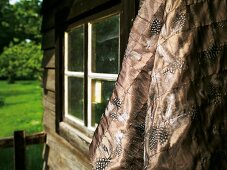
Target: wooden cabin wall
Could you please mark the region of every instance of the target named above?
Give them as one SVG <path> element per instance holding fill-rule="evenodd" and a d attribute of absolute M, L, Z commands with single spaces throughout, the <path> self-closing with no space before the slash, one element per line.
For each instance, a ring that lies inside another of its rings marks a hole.
<path fill-rule="evenodd" d="M 42 43 L 43 57 L 42 65 L 43 69 L 43 100 L 44 110 L 43 123 L 44 129 L 47 134 L 47 140 L 46 145 L 44 151 L 44 169 L 57 170 L 77 170 L 75 169 L 81 170 L 92 169 L 87 155 L 85 155 L 78 150 L 70 144 L 63 138 L 56 133 L 56 89 L 56 68 L 56 36 L 55 17 L 57 12 L 66 5 L 61 6 L 59 2 L 53 0 L 51 1 L 43 1 L 48 3 L 43 9 L 42 13 L 43 17 L 42 31 L 43 37 Z"/>
<path fill-rule="evenodd" d="M 42 26 L 42 33 L 43 37 L 42 41 L 43 59 L 42 63 L 43 71 L 43 100 L 44 110 L 43 123 L 44 129 L 47 134 L 47 139 L 45 148 L 43 153 L 44 161 L 44 169 L 57 170 L 84 170 L 91 169 L 89 158 L 87 144 L 83 148 L 78 148 L 72 145 L 62 137 L 58 133 L 59 120 L 59 115 L 61 111 L 62 107 L 62 103 L 60 103 L 58 98 L 62 96 L 59 94 L 58 90 L 61 79 L 61 63 L 60 57 L 61 49 L 59 49 L 61 45 L 60 41 L 61 41 L 60 33 L 64 28 L 63 23 L 71 19 L 75 16 L 80 15 L 84 12 L 91 10 L 96 6 L 89 5 L 88 4 L 88 8 L 85 7 L 87 4 L 92 2 L 89 0 L 44 0 L 42 10 L 43 21 Z M 96 5 L 98 5 L 104 2 L 116 2 L 121 0 L 95 0 L 97 1 Z M 132 0 L 126 0 L 130 3 L 132 3 Z"/>

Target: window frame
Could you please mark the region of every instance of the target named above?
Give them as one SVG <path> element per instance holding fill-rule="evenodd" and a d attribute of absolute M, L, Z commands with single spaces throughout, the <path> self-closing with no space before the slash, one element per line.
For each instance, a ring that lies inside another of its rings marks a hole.
<path fill-rule="evenodd" d="M 121 66 L 122 61 L 124 54 L 125 49 L 127 45 L 128 40 L 128 36 L 135 16 L 138 9 L 138 0 L 127 0 L 109 1 L 104 5 L 105 0 L 101 0 L 103 1 L 103 5 L 99 3 L 96 8 L 92 9 L 92 12 L 78 13 L 74 14 L 74 16 L 68 16 L 63 14 L 69 9 L 60 11 L 55 14 L 55 58 L 56 56 L 55 65 L 56 70 L 55 75 L 55 91 L 56 95 L 55 100 L 56 104 L 55 129 L 56 133 L 62 137 L 70 143 L 70 144 L 88 154 L 88 146 L 90 143 L 94 132 L 94 128 L 89 130 L 87 123 L 87 116 L 88 104 L 86 99 L 84 102 L 84 121 L 85 121 L 84 125 L 78 124 L 71 120 L 65 118 L 64 111 L 64 47 L 64 34 L 67 29 L 71 29 L 86 22 L 94 20 L 100 19 L 104 16 L 105 17 L 114 13 L 119 13 L 120 17 L 120 61 L 119 66 Z M 86 41 L 84 41 L 84 50 L 85 54 L 84 63 L 84 88 L 87 89 L 88 87 L 88 45 Z M 85 40 L 88 39 L 88 25 L 84 25 L 85 33 Z M 87 94 L 84 94 L 84 98 L 88 99 Z M 79 9 L 78 7 L 75 9 Z"/>
<path fill-rule="evenodd" d="M 84 71 L 82 72 L 64 70 L 63 74 L 64 76 L 63 80 L 64 86 L 63 85 L 64 93 L 63 102 L 64 104 L 62 112 L 63 118 L 63 122 L 65 122 L 76 128 L 80 127 L 80 129 L 85 128 L 92 133 L 94 132 L 95 128 L 92 124 L 92 103 L 91 99 L 92 91 L 91 86 L 92 80 L 96 80 L 115 81 L 117 80 L 118 74 L 101 73 L 96 73 L 92 72 L 92 24 L 101 21 L 106 18 L 117 15 L 118 15 L 121 20 L 121 9 L 119 5 L 107 10 L 101 12 L 86 18 L 79 22 L 74 23 L 68 26 L 68 27 L 64 32 L 64 44 L 63 48 L 64 53 L 63 55 L 64 65 L 64 69 L 67 65 L 68 59 L 65 55 L 69 52 L 64 50 L 67 49 L 68 39 L 66 39 L 68 32 L 81 26 L 85 27 L 84 28 Z M 84 89 L 84 103 L 83 116 L 83 120 L 78 119 L 75 117 L 64 112 L 66 107 L 65 102 L 67 99 L 67 79 L 66 77 L 70 75 L 72 77 L 83 78 L 84 82 L 83 81 Z M 119 23 L 119 41 L 118 73 L 120 69 L 120 62 L 121 32 L 120 21 Z"/>

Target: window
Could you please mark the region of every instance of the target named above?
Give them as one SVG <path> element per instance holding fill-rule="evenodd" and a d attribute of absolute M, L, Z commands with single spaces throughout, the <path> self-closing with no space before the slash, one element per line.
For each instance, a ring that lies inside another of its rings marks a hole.
<path fill-rule="evenodd" d="M 113 90 L 119 69 L 120 61 L 120 13 L 116 13 L 109 16 L 93 19 L 70 28 L 65 32 L 64 37 L 64 107 L 64 118 L 82 126 L 86 126 L 90 129 L 94 129 L 99 121 L 101 116 L 104 112 L 105 108 Z"/>

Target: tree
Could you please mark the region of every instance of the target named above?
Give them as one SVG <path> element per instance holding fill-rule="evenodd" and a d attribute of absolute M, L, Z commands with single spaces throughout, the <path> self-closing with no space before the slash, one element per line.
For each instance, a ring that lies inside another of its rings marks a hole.
<path fill-rule="evenodd" d="M 41 36 L 40 32 L 41 22 L 41 18 L 39 14 L 41 6 L 41 0 L 21 0 L 14 4 L 13 5 L 9 3 L 9 0 L 1 0 L 0 3 L 0 78 L 7 78 L 10 83 L 14 82 L 15 79 L 21 79 L 23 78 L 28 79 L 32 79 L 36 78 L 40 76 L 41 60 L 42 55 L 40 46 Z"/>
<path fill-rule="evenodd" d="M 39 43 L 41 39 L 40 30 L 41 22 L 41 18 L 39 15 L 40 10 L 41 6 L 41 1 L 39 0 L 21 0 L 15 4 L 13 5 L 9 4 L 8 0 L 1 0 L 0 3 L 0 54 L 3 50 L 5 46 L 6 48 L 12 41 L 15 45 L 27 39 L 34 41 L 35 43 Z"/>
<path fill-rule="evenodd" d="M 10 46 L 5 48 L 3 53 L 0 56 L 0 77 L 3 78 L 7 78 L 9 83 L 13 83 L 16 79 L 36 79 L 40 77 L 41 75 L 41 61 L 42 57 L 41 46 L 36 44 L 33 42 L 27 42 L 25 41 L 15 45 L 11 44 L 10 45 Z"/>

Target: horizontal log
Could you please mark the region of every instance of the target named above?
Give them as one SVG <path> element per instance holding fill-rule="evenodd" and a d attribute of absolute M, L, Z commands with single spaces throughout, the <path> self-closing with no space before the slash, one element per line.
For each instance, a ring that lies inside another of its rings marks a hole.
<path fill-rule="evenodd" d="M 47 90 L 54 91 L 55 91 L 55 69 L 45 69 L 43 75 L 43 88 Z"/>
<path fill-rule="evenodd" d="M 84 154 L 89 155 L 88 150 L 90 142 L 91 144 L 91 139 L 82 133 L 78 131 L 79 130 L 73 128 L 69 125 L 63 122 L 61 122 L 60 125 L 60 135 L 64 137 L 71 145 L 75 147 L 83 153 L 86 153 Z"/>
<path fill-rule="evenodd" d="M 46 139 L 46 133 L 44 132 L 40 132 L 38 133 L 34 133 L 36 134 L 26 136 L 26 145 L 41 144 L 45 143 Z"/>
<path fill-rule="evenodd" d="M 42 5 L 41 14 L 44 14 L 49 11 L 55 9 L 57 5 L 62 1 L 60 0 L 49 0 L 47 1 L 43 1 Z"/>
<path fill-rule="evenodd" d="M 43 99 L 43 104 L 44 108 L 46 108 L 54 112 L 55 112 L 55 104 L 52 103 L 47 100 Z"/>
<path fill-rule="evenodd" d="M 50 49 L 48 50 L 44 50 L 42 63 L 42 67 L 45 68 L 55 68 L 55 49 Z"/>
<path fill-rule="evenodd" d="M 49 102 L 55 105 L 55 92 L 50 91 L 46 90 L 45 89 L 43 96 L 44 99 Z"/>
<path fill-rule="evenodd" d="M 67 18 L 69 20 L 76 17 L 89 11 L 89 12 L 95 9 L 96 8 L 100 7 L 102 5 L 103 7 L 105 3 L 105 9 L 109 7 L 109 6 L 113 6 L 113 4 L 116 4 L 120 1 L 104 0 L 96 0 L 95 4 L 93 1 L 89 0 L 80 0 L 75 3 L 74 3 L 72 7 L 70 7 L 70 12 Z M 111 3 L 111 5 L 106 5 L 109 3 Z"/>
<path fill-rule="evenodd" d="M 0 148 L 6 148 L 13 147 L 13 141 L 14 143 L 13 137 L 4 137 L 6 138 L 1 138 L 0 141 Z"/>
<path fill-rule="evenodd" d="M 52 29 L 47 32 L 43 33 L 42 44 L 42 49 L 44 50 L 52 48 L 55 48 L 55 31 L 56 30 Z"/>
<path fill-rule="evenodd" d="M 49 153 L 48 160 L 46 160 L 48 166 L 55 170 L 68 169 L 74 169 L 87 170 L 92 169 L 90 162 L 89 156 L 87 153 L 81 152 L 78 148 L 73 146 L 69 143 L 62 137 L 55 133 L 47 133 L 47 142 L 46 142 L 49 147 Z"/>
<path fill-rule="evenodd" d="M 44 108 L 43 123 L 45 131 L 53 131 L 55 132 L 56 127 L 55 116 L 55 112 L 52 111 L 47 108 Z"/>
<path fill-rule="evenodd" d="M 50 10 L 49 10 L 43 14 L 43 18 L 41 28 L 41 32 L 45 32 L 50 29 L 53 28 L 54 28 L 55 22 L 55 14 L 56 10 L 53 10 L 56 9 L 52 7 L 52 9 Z"/>
<path fill-rule="evenodd" d="M 35 133 L 31 135 L 28 135 L 25 137 L 26 145 L 41 144 L 45 143 L 46 139 L 46 133 L 44 132 L 38 132 L 40 133 Z M 14 143 L 14 138 L 12 137 L 7 137 L 5 138 L 1 138 L 0 141 L 0 148 L 6 148 L 13 147 Z"/>

